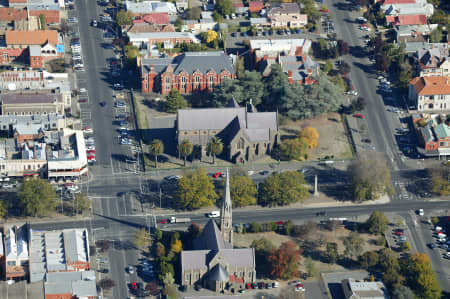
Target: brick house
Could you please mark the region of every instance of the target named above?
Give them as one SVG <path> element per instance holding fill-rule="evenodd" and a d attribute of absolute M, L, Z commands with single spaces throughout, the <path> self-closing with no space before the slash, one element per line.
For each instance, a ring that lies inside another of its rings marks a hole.
<path fill-rule="evenodd" d="M 446 156 L 450 155 L 450 128 L 446 120 L 446 115 L 428 115 L 416 114 L 412 116 L 413 123 L 417 133 L 419 142 L 422 147 L 418 149 L 420 153 L 426 156 Z M 420 126 L 419 123 L 425 121 L 425 126 Z"/>
<path fill-rule="evenodd" d="M 386 23 L 389 23 L 393 25 L 398 25 L 402 26 L 409 25 L 426 25 L 427 23 L 427 16 L 422 14 L 423 15 L 398 15 L 386 16 Z"/>
<path fill-rule="evenodd" d="M 431 46 L 433 47 L 419 49 L 414 57 L 416 59 L 415 63 L 417 75 L 422 77 L 427 76 L 450 76 L 450 55 L 448 47 L 435 46 Z"/>
<path fill-rule="evenodd" d="M 264 3 L 261 1 L 249 1 L 248 4 L 248 11 L 251 13 L 260 13 L 261 11 L 264 7 Z"/>
<path fill-rule="evenodd" d="M 188 52 L 171 58 L 169 57 L 150 59 L 142 59 L 141 64 L 141 80 L 142 92 L 146 93 L 153 92 L 158 92 L 162 94 L 167 94 L 173 89 L 177 89 L 184 94 L 189 94 L 193 92 L 206 90 L 211 91 L 225 79 L 232 79 L 236 78 L 235 69 L 230 57 L 223 52 Z"/>
<path fill-rule="evenodd" d="M 27 11 L 23 9 L 18 9 L 10 7 L 1 7 L 0 10 L 0 22 L 3 23 L 10 24 L 11 22 L 15 22 L 28 19 L 27 18 Z"/>
<path fill-rule="evenodd" d="M 256 279 L 255 253 L 254 248 L 233 248 L 232 208 L 228 170 L 227 169 L 226 183 L 223 201 L 221 210 L 220 229 L 214 219 L 210 219 L 205 226 L 200 237 L 194 240 L 194 250 L 183 250 L 181 253 L 181 285 L 189 287 L 196 285 L 205 287 L 218 293 L 228 291 L 236 292 L 240 289 L 245 289 L 246 283 L 254 283 Z"/>
<path fill-rule="evenodd" d="M 177 44 L 190 43 L 201 43 L 191 32 L 145 32 L 143 33 L 128 33 L 129 42 L 135 46 L 141 49 L 151 49 L 157 46 L 157 44 L 162 43 L 164 48 L 174 48 Z"/>
<path fill-rule="evenodd" d="M 42 14 L 45 18 L 45 23 L 48 24 L 54 23 L 59 24 L 60 22 L 60 12 L 59 5 L 56 4 L 52 5 L 36 4 L 34 5 L 28 5 L 27 9 L 29 17 L 37 17 L 39 18 Z"/>

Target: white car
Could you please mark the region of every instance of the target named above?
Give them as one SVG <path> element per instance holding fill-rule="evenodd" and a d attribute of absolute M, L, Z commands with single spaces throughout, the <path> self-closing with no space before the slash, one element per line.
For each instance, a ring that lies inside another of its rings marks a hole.
<path fill-rule="evenodd" d="M 368 27 L 362 26 L 358 27 L 360 28 L 360 30 L 366 31 L 370 31 L 370 28 Z"/>
<path fill-rule="evenodd" d="M 82 58 L 80 54 L 76 54 L 72 56 L 72 59 L 75 60 L 81 60 Z"/>
<path fill-rule="evenodd" d="M 84 133 L 92 134 L 93 133 L 93 129 L 90 127 L 87 127 L 83 128 L 83 130 Z"/>
<path fill-rule="evenodd" d="M 87 150 L 95 150 L 96 149 L 94 145 L 89 145 L 91 146 L 87 146 L 86 149 Z"/>
<path fill-rule="evenodd" d="M 216 210 L 217 211 L 213 211 L 208 214 L 207 215 L 208 218 L 213 218 L 220 217 L 220 211 Z"/>
<path fill-rule="evenodd" d="M 7 189 L 9 189 L 15 187 L 11 184 L 4 184 L 3 183 L 2 188 Z"/>

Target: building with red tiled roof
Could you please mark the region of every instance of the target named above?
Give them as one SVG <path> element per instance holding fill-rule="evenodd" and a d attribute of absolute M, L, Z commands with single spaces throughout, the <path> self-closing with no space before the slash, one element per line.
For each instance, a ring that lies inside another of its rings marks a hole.
<path fill-rule="evenodd" d="M 7 47 L 12 48 L 22 48 L 27 47 L 31 45 L 42 45 L 48 42 L 49 43 L 55 45 L 58 43 L 58 32 L 55 30 L 50 30 L 28 31 L 17 31 L 19 30 L 11 31 L 9 30 L 5 32 L 5 39 Z"/>
<path fill-rule="evenodd" d="M 429 77 L 418 77 L 414 78 L 410 81 L 409 92 L 408 96 L 410 100 L 417 103 L 417 111 L 435 111 L 450 110 L 450 76 L 431 76 Z"/>
<path fill-rule="evenodd" d="M 168 25 L 169 23 L 169 18 L 168 13 L 149 13 L 151 14 L 146 14 L 138 16 L 133 20 L 133 24 L 140 23 L 146 23 L 158 25 Z"/>
<path fill-rule="evenodd" d="M 27 11 L 22 9 L 11 8 L 1 7 L 0 10 L 0 22 L 9 22 L 7 23 L 14 21 L 26 20 L 27 18 Z"/>
<path fill-rule="evenodd" d="M 383 5 L 396 4 L 411 4 L 416 3 L 416 0 L 384 0 L 383 3 Z"/>
<path fill-rule="evenodd" d="M 41 14 L 44 15 L 46 24 L 56 23 L 59 24 L 60 22 L 60 10 L 49 10 L 44 9 L 40 10 L 29 10 L 29 16 L 39 17 Z"/>
<path fill-rule="evenodd" d="M 390 16 L 386 16 L 386 21 L 387 23 L 391 23 L 393 25 L 423 25 L 427 24 L 427 19 L 426 15 L 420 14 L 422 15 L 408 15 Z"/>
<path fill-rule="evenodd" d="M 261 1 L 249 1 L 248 4 L 248 8 L 249 12 L 254 13 L 259 13 L 264 7 L 264 3 Z"/>

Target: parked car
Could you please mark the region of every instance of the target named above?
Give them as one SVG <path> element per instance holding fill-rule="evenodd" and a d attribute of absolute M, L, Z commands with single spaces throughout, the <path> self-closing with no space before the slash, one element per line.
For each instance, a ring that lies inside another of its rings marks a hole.
<path fill-rule="evenodd" d="M 217 178 L 225 176 L 224 175 L 224 174 L 220 172 L 217 172 L 212 175 L 214 177 L 212 178 Z"/>
<path fill-rule="evenodd" d="M 93 133 L 93 131 L 92 127 L 88 126 L 87 126 L 83 128 L 83 132 L 86 133 Z"/>
<path fill-rule="evenodd" d="M 360 113 L 355 113 L 357 114 L 353 114 L 353 117 L 357 118 L 364 119 L 364 115 L 363 115 Z"/>
<path fill-rule="evenodd" d="M 402 229 L 398 229 L 394 230 L 394 235 L 399 236 L 403 236 L 404 234 L 404 230 Z"/>
<path fill-rule="evenodd" d="M 87 103 L 88 101 L 88 99 L 86 98 L 82 98 L 77 101 L 80 103 Z"/>

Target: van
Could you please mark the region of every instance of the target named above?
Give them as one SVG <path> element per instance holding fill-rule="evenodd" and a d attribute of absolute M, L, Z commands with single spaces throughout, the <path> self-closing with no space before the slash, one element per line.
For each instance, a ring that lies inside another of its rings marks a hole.
<path fill-rule="evenodd" d="M 208 214 L 208 217 L 211 218 L 220 217 L 220 211 L 216 210 L 217 211 L 213 211 Z"/>

